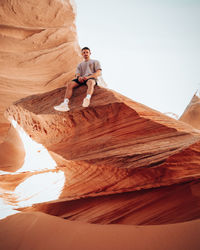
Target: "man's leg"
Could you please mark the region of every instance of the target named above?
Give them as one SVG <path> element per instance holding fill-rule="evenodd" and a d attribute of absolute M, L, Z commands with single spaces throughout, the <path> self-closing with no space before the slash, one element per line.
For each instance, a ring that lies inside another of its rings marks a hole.
<path fill-rule="evenodd" d="M 72 81 L 68 83 L 66 87 L 66 90 L 64 99 L 68 99 L 69 100 L 71 98 L 73 91 L 74 88 L 80 85 L 74 81 Z"/>
<path fill-rule="evenodd" d="M 91 97 L 94 91 L 94 88 L 96 84 L 96 81 L 93 79 L 89 79 L 86 83 L 86 84 L 88 87 L 87 92 L 87 96 L 84 98 L 82 106 L 84 107 L 88 107 L 89 106 Z"/>
<path fill-rule="evenodd" d="M 72 81 L 68 83 L 66 89 L 64 100 L 64 102 L 63 102 L 59 105 L 58 106 L 54 106 L 54 109 L 58 111 L 69 111 L 69 105 L 68 107 L 69 100 L 71 97 L 73 92 L 73 88 L 77 87 L 78 85 L 78 83 L 74 81 Z"/>

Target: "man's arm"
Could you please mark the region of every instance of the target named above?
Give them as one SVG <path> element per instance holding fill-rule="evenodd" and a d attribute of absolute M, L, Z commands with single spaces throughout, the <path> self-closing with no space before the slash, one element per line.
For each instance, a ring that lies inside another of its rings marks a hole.
<path fill-rule="evenodd" d="M 96 72 L 88 76 L 84 77 L 86 80 L 92 78 L 96 78 L 101 75 L 101 71 L 103 70 L 100 69 L 99 68 Z"/>
<path fill-rule="evenodd" d="M 79 82 L 84 82 L 84 80 L 85 80 L 83 76 L 82 78 L 78 72 L 76 75 L 76 79 L 77 78 Z"/>
<path fill-rule="evenodd" d="M 79 63 L 76 69 L 75 77 L 77 78 L 80 77 L 81 73 L 81 70 L 80 63 Z"/>

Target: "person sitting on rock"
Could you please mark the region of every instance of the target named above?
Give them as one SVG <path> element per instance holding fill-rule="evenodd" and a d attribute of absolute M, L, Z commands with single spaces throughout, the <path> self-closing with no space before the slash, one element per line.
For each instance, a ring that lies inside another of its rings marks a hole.
<path fill-rule="evenodd" d="M 83 107 L 87 107 L 89 106 L 91 97 L 94 91 L 94 88 L 97 83 L 97 77 L 101 75 L 101 71 L 102 71 L 99 61 L 91 59 L 90 58 L 91 52 L 89 48 L 85 47 L 81 50 L 84 61 L 79 64 L 78 65 L 76 71 L 76 78 L 71 81 L 67 84 L 66 92 L 65 93 L 64 102 L 57 106 L 54 106 L 54 109 L 58 111 L 68 111 L 70 110 L 68 105 L 69 103 L 69 99 L 71 98 L 73 91 L 74 88 L 83 85 L 87 85 L 87 94 L 83 101 L 82 105 Z"/>

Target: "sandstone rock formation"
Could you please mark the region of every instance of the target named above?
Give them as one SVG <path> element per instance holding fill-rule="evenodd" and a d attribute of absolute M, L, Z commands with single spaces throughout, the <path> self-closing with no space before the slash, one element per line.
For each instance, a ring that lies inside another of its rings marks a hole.
<path fill-rule="evenodd" d="M 96 87 L 90 106 L 86 108 L 80 107 L 85 94 L 86 88 L 85 86 L 76 89 L 70 103 L 71 111 L 62 113 L 54 110 L 53 106 L 61 102 L 64 95 L 65 88 L 56 89 L 50 92 L 38 95 L 30 96 L 17 102 L 6 111 L 6 116 L 10 119 L 14 119 L 26 132 L 32 139 L 44 145 L 49 151 L 57 164 L 56 170 L 45 170 L 40 168 L 33 173 L 28 171 L 20 174 L 20 179 L 34 178 L 47 172 L 63 171 L 65 178 L 59 197 L 56 202 L 58 206 L 55 210 L 59 210 L 58 203 L 88 197 L 94 197 L 157 187 L 170 185 L 183 182 L 198 180 L 200 176 L 199 168 L 200 154 L 200 132 L 180 121 L 175 120 L 145 106 L 107 89 Z M 72 212 L 63 211 L 61 206 L 62 214 L 69 218 L 74 216 Z M 51 205 L 42 206 L 42 211 L 48 211 Z M 196 211 L 191 218 L 198 218 L 200 211 Z M 102 220 L 95 218 L 91 220 L 100 222 L 105 220 L 102 215 Z M 195 196 L 191 195 L 197 203 L 200 195 Z M 90 221 L 90 216 L 86 217 L 86 221 Z M 46 192 L 46 187 L 39 191 Z M 32 197 L 25 196 L 27 201 Z M 114 215 L 111 220 L 117 221 Z M 81 213 L 75 217 L 81 217 Z M 15 185 L 19 185 L 18 180 Z M 22 201 L 25 197 L 20 197 Z M 22 206 L 28 206 L 28 203 Z"/>
<path fill-rule="evenodd" d="M 179 119 L 180 120 L 185 122 L 189 124 L 198 129 L 200 129 L 200 96 L 200 92 L 197 91 L 194 95 L 192 99 L 186 108 L 184 112 Z"/>
<path fill-rule="evenodd" d="M 66 81 L 72 78 L 76 66 L 80 59 L 80 49 L 78 44 L 75 23 L 75 8 L 71 1 L 67 1 L 55 0 L 57 1 L 47 0 L 14 1 L 6 0 L 0 2 L 0 66 L 0 143 L 3 141 L 8 130 L 8 121 L 3 117 L 4 110 L 15 101 L 21 98 L 35 93 L 39 93 L 48 91 L 64 85 Z"/>
<path fill-rule="evenodd" d="M 6 166 L 9 166 L 10 171 L 21 167 L 24 159 L 24 152 L 18 153 L 22 148 L 16 140 L 9 140 L 9 144 L 4 141 L 7 140 L 10 126 L 9 122 L 3 115 L 4 111 L 15 101 L 35 93 L 40 93 L 48 91 L 64 85 L 64 83 L 73 77 L 76 65 L 81 60 L 80 55 L 80 49 L 78 44 L 75 23 L 75 19 L 76 11 L 72 1 L 33 0 L 29 1 L 5 0 L 0 2 L 0 88 L 0 145 L 1 153 L 0 168 L 4 170 Z M 12 157 L 6 155 L 8 151 L 12 152 Z M 5 157 L 9 158 L 8 162 Z"/>
<path fill-rule="evenodd" d="M 193 221 L 182 223 L 169 225 L 149 226 L 105 225 L 96 225 L 77 222 L 65 221 L 59 218 L 41 213 L 24 213 L 8 217 L 0 222 L 0 248 L 8 250 L 29 249 L 45 250 L 43 249 L 53 250 L 57 249 L 62 250 L 70 249 L 71 250 L 78 250 L 83 249 L 92 250 L 96 249 L 101 250 L 109 250 L 111 249 L 120 250 L 124 249 L 129 250 L 135 249 L 146 250 L 146 249 L 153 250 L 167 250 L 171 249 L 178 250 L 186 250 L 190 249 L 195 250 L 199 250 L 200 244 L 199 240 L 200 220 Z"/>
<path fill-rule="evenodd" d="M 21 168 L 24 162 L 25 155 L 24 146 L 22 141 L 18 133 L 13 126 L 10 126 L 9 132 L 8 133 L 4 141 L 0 145 L 0 169 L 5 171 L 10 170 L 8 171 L 14 172 L 20 168 Z"/>
<path fill-rule="evenodd" d="M 71 220 L 85 222 L 103 224 L 121 224 L 144 225 L 152 225 L 178 223 L 185 221 L 198 219 L 200 214 L 200 180 L 173 185 L 165 187 L 142 190 L 135 192 L 129 192 L 125 193 L 108 195 L 97 197 L 92 197 L 68 201 L 58 201 L 36 204 L 28 208 L 21 208 L 20 211 L 41 211 L 48 214 Z"/>
<path fill-rule="evenodd" d="M 75 12 L 71 1 L 51 0 L 32 0 L 25 2 L 7 0 L 0 3 L 0 41 L 1 45 L 0 60 L 2 66 L 0 70 L 0 171 L 0 201 L 5 202 L 9 209 L 30 212 L 10 217 L 1 223 L 3 234 L 6 238 L 7 228 L 15 228 L 16 220 L 22 222 L 20 227 L 21 233 L 33 220 L 38 222 L 31 226 L 27 234 L 29 240 L 23 244 L 25 250 L 29 242 L 33 246 L 35 241 L 33 236 L 35 231 L 48 225 L 50 220 L 54 226 L 58 225 L 68 232 L 69 227 L 58 218 L 35 212 L 40 211 L 66 219 L 105 224 L 114 223 L 141 225 L 177 223 L 200 218 L 200 170 L 200 133 L 196 116 L 200 99 L 193 100 L 189 106 L 196 110 L 192 114 L 190 108 L 185 111 L 195 123 L 185 116 L 178 121 L 131 100 L 113 91 L 96 86 L 90 105 L 87 109 L 81 106 L 86 90 L 85 86 L 75 89 L 74 93 L 69 105 L 71 110 L 65 113 L 54 111 L 53 106 L 58 104 L 64 99 L 64 83 L 72 78 L 76 66 L 80 59 L 80 50 L 78 45 L 74 21 L 75 17 Z M 27 152 L 27 140 L 30 147 L 30 138 L 45 147 L 31 148 Z M 16 132 L 11 125 L 8 134 L 8 121 L 12 121 L 13 127 L 17 121 Z M 18 245 L 21 241 L 20 235 L 11 242 Z M 0 207 L 0 214 L 6 212 Z M 195 228 L 199 228 L 199 223 L 195 223 Z M 176 227 L 192 228 L 182 225 Z M 47 148 L 48 156 L 43 153 Z M 193 241 L 188 246 L 194 247 Z M 74 230 L 79 227 L 75 223 Z M 83 230 L 88 227 L 83 224 Z M 154 227 L 150 232 L 156 232 Z M 7 241 L 7 247 L 11 241 Z"/>

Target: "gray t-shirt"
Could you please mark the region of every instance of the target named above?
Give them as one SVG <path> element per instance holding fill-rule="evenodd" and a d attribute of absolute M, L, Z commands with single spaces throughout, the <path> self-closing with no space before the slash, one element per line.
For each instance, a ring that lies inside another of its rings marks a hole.
<path fill-rule="evenodd" d="M 91 60 L 80 62 L 82 63 L 78 64 L 76 71 L 76 74 L 80 74 L 80 76 L 86 76 L 90 75 L 94 73 L 98 70 L 101 70 L 101 67 L 99 61 L 97 60 L 89 59 Z"/>

